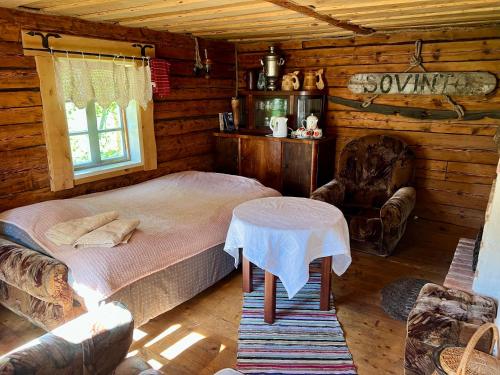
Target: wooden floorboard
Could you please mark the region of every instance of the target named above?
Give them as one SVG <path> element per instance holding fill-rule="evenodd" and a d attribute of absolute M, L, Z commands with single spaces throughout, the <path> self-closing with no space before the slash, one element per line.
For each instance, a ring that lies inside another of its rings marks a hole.
<path fill-rule="evenodd" d="M 347 341 L 360 375 L 401 374 L 406 330 L 405 323 L 393 320 L 380 307 L 380 291 L 385 285 L 402 277 L 413 277 L 424 278 L 442 284 L 459 237 L 474 237 L 475 230 L 462 227 L 418 220 L 409 224 L 407 232 L 394 255 L 386 259 L 353 251 L 353 264 L 343 277 L 333 277 L 333 288 L 338 316 L 345 332 Z M 241 272 L 237 271 L 197 297 L 162 315 L 139 328 L 137 339 L 130 349 L 147 359 L 156 361 L 167 374 L 186 375 L 210 375 L 222 368 L 236 366 L 237 335 L 242 303 Z M 9 351 L 40 335 L 44 332 L 0 306 L 0 355 Z M 152 344 L 147 344 L 159 336 L 159 340 Z"/>

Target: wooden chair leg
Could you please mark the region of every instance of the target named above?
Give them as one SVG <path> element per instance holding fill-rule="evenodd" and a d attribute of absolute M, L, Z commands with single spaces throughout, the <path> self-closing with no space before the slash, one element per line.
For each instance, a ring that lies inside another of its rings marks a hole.
<path fill-rule="evenodd" d="M 269 324 L 273 324 L 275 320 L 276 306 L 276 276 L 266 270 L 265 275 L 265 289 L 264 312 L 264 321 Z"/>
<path fill-rule="evenodd" d="M 320 303 L 320 310 L 325 311 L 331 310 L 330 309 L 331 282 L 332 264 L 332 256 L 322 258 L 321 273 L 321 280 Z"/>
<path fill-rule="evenodd" d="M 242 262 L 243 284 L 243 292 L 247 293 L 251 293 L 253 290 L 253 274 L 252 265 L 250 261 L 247 258 L 243 257 Z"/>

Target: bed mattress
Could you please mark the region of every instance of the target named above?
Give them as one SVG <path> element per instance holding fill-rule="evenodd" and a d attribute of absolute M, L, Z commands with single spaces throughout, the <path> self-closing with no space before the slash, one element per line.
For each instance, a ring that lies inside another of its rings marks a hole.
<path fill-rule="evenodd" d="M 234 266 L 230 257 L 222 249 L 234 207 L 247 200 L 268 196 L 279 196 L 278 192 L 248 178 L 212 173 L 191 171 L 172 174 L 130 187 L 68 199 L 44 202 L 7 211 L 0 214 L 0 229 L 16 241 L 42 251 L 66 264 L 70 268 L 72 286 L 88 310 L 104 300 L 118 300 L 123 302 L 131 309 L 137 326 L 187 300 L 228 274 Z M 141 219 L 141 224 L 129 243 L 112 248 L 95 248 L 75 249 L 70 246 L 56 246 L 43 235 L 51 226 L 59 222 L 107 211 L 112 209 L 119 211 L 120 217 Z"/>

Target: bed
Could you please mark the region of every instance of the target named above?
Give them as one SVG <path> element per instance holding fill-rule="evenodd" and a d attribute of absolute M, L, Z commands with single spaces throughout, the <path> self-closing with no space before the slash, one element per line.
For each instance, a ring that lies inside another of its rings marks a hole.
<path fill-rule="evenodd" d="M 188 171 L 173 174 L 124 188 L 67 199 L 43 202 L 6 211 L 0 214 L 0 280 L 0 303 L 44 329 L 49 330 L 98 305 L 103 301 L 119 301 L 125 304 L 133 314 L 136 327 L 186 301 L 215 283 L 234 269 L 234 260 L 222 250 L 234 206 L 248 200 L 281 195 L 276 191 L 266 187 L 255 180 L 237 176 L 205 172 Z M 100 247 L 79 249 L 64 245 L 57 246 L 49 241 L 43 234 L 56 223 L 111 210 L 117 210 L 121 218 L 139 219 L 141 223 L 129 242 L 113 248 Z"/>

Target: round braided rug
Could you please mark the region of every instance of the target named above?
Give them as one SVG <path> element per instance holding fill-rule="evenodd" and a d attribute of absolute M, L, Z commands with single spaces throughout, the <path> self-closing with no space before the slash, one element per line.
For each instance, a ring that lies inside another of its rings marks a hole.
<path fill-rule="evenodd" d="M 403 278 L 397 280 L 394 282 L 385 286 L 381 291 L 382 297 L 382 307 L 385 312 L 394 319 L 404 321 L 406 321 L 422 287 L 431 281 L 422 279 L 410 278 Z"/>

